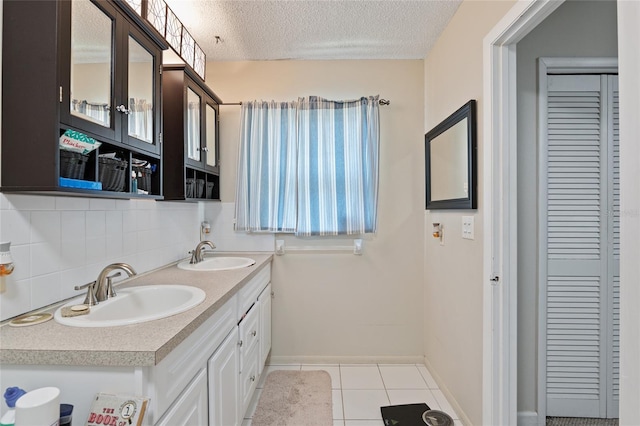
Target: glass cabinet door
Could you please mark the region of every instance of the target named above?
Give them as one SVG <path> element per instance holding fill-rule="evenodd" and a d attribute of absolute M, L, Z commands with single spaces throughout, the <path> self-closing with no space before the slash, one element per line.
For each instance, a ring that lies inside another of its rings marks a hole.
<path fill-rule="evenodd" d="M 76 117 L 103 128 L 112 128 L 112 116 L 111 111 L 113 87 L 113 76 L 114 70 L 113 63 L 115 20 L 114 16 L 110 16 L 89 0 L 76 0 L 71 3 L 70 108 L 71 117 Z"/>
<path fill-rule="evenodd" d="M 149 144 L 153 144 L 154 140 L 154 59 L 153 55 L 130 35 L 128 42 L 129 47 L 128 52 L 128 104 L 122 108 L 128 116 L 128 135 Z"/>
<path fill-rule="evenodd" d="M 190 88 L 187 88 L 187 121 L 186 125 L 187 139 L 187 150 L 188 158 L 197 162 L 201 162 L 201 153 L 200 149 L 201 145 L 201 125 L 200 121 L 201 107 L 201 97 Z"/>
<path fill-rule="evenodd" d="M 206 160 L 206 166 L 215 167 L 217 166 L 216 155 L 217 155 L 216 148 L 216 138 L 217 116 L 217 111 L 213 106 L 207 103 L 205 116 L 206 124 L 205 144 Z"/>

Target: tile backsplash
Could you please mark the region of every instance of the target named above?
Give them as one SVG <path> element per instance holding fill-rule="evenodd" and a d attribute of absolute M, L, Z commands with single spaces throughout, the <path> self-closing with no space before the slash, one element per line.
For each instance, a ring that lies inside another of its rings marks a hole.
<path fill-rule="evenodd" d="M 233 231 L 234 203 L 210 203 L 161 202 L 150 200 L 123 200 L 52 196 L 7 194 L 0 193 L 0 241 L 10 241 L 15 270 L 11 275 L 4 277 L 6 291 L 0 294 L 0 321 L 84 293 L 72 287 L 95 280 L 105 266 L 114 262 L 127 262 L 140 274 L 188 257 L 187 252 L 195 247 L 200 238 L 200 222 L 206 219 L 212 224 L 212 232 L 203 238 L 213 240 L 219 251 L 273 251 L 273 235 L 249 235 Z"/>

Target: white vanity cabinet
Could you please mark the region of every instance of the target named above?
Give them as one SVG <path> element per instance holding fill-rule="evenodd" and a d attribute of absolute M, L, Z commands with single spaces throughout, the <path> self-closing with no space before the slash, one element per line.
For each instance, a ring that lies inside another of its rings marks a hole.
<path fill-rule="evenodd" d="M 208 363 L 209 401 L 209 425 L 239 425 L 242 421 L 242 414 L 239 409 L 238 403 L 239 397 L 239 379 L 238 332 L 236 327 L 229 334 L 225 340 L 210 359 Z"/>
<path fill-rule="evenodd" d="M 230 426 L 241 425 L 245 413 L 251 401 L 267 358 L 260 355 L 270 349 L 271 299 L 270 266 L 262 270 L 246 285 L 238 292 L 237 299 L 238 324 L 210 359 L 208 364 L 209 384 L 209 426 Z M 266 311 L 261 308 L 261 296 L 268 293 L 269 297 L 263 299 L 268 306 L 269 317 L 266 316 Z M 269 334 L 266 343 L 262 342 L 262 330 L 269 328 Z"/>
<path fill-rule="evenodd" d="M 207 403 L 207 373 L 205 369 L 201 369 L 194 379 L 188 386 L 159 423 L 155 424 L 158 426 L 181 426 L 206 425 L 208 416 Z"/>
<path fill-rule="evenodd" d="M 78 365 L 1 364 L 0 381 L 7 386 L 18 386 L 24 389 L 34 389 L 45 386 L 55 386 L 61 389 L 61 402 L 74 404 L 74 417 L 80 425 L 86 420 L 93 399 L 98 392 L 143 396 L 150 398 L 143 426 L 174 426 L 179 425 L 240 426 L 245 412 L 254 392 L 262 368 L 264 344 L 261 340 L 265 321 L 269 321 L 261 307 L 259 297 L 270 285 L 271 264 L 267 263 L 235 293 L 220 295 L 223 300 L 210 316 L 196 326 L 192 332 L 156 364 L 117 366 L 108 364 L 82 365 L 82 353 L 77 354 Z M 123 347 L 133 347 L 131 355 L 136 356 L 135 339 L 122 339 Z M 55 330 L 68 331 L 60 326 L 50 323 Z M 116 350 L 112 349 L 104 356 L 116 355 Z M 116 328 L 124 334 L 126 329 Z"/>

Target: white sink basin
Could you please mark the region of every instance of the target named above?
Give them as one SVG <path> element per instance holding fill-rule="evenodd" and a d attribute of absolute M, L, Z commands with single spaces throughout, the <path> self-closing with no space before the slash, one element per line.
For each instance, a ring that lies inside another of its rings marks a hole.
<path fill-rule="evenodd" d="M 178 263 L 177 268 L 190 271 L 218 271 L 236 269 L 247 267 L 255 264 L 255 260 L 250 258 L 243 257 L 223 256 L 216 256 L 214 257 L 206 258 L 202 261 L 196 264 L 190 264 L 188 260 Z"/>
<path fill-rule="evenodd" d="M 80 304 L 84 301 L 84 296 L 77 298 L 61 307 L 55 312 L 54 317 L 57 322 L 64 325 L 79 327 L 106 327 L 135 324 L 163 318 L 186 311 L 200 304 L 205 298 L 205 291 L 195 287 L 182 285 L 171 285 L 167 284 L 133 287 L 121 289 L 116 288 L 117 296 L 90 307 L 90 314 L 68 317 L 62 317 L 61 312 L 62 308 Z"/>

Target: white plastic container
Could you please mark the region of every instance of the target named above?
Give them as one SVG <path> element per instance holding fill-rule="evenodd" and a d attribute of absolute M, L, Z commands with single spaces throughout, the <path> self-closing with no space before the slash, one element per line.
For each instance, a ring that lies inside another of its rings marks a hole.
<path fill-rule="evenodd" d="M 55 387 L 44 387 L 28 392 L 16 401 L 15 410 L 15 426 L 59 426 L 60 414 L 60 390 Z"/>

